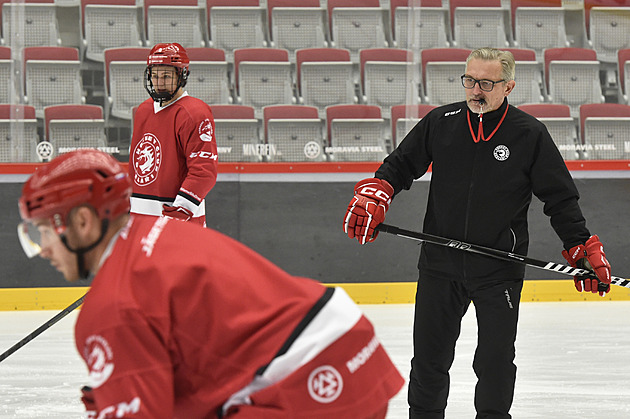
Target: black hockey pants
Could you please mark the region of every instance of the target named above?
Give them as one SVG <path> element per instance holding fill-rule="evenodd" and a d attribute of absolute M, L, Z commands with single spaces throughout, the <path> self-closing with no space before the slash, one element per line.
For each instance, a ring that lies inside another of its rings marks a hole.
<path fill-rule="evenodd" d="M 453 281 L 424 278 L 421 272 L 417 288 L 413 337 L 414 343 L 414 356 L 411 363 L 408 397 L 410 409 L 410 419 L 440 419 L 444 417 L 450 383 L 449 370 L 454 359 L 455 345 L 460 333 L 461 320 L 472 300 L 477 318 L 478 340 L 473 362 L 473 368 L 478 379 L 475 392 L 476 419 L 511 419 L 509 412 L 513 399 L 516 371 L 514 363 L 516 335 L 522 280 L 502 281 Z"/>

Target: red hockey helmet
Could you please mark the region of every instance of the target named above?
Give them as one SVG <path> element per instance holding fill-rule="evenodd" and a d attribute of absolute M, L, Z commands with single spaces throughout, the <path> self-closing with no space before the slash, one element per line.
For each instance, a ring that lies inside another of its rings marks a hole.
<path fill-rule="evenodd" d="M 19 202 L 20 215 L 23 221 L 19 229 L 21 242 L 26 237 L 32 238 L 33 229 L 26 225 L 39 220 L 48 220 L 60 236 L 64 233 L 68 214 L 75 207 L 87 204 L 95 210 L 101 220 L 111 220 L 130 211 L 131 184 L 127 172 L 123 170 L 118 161 L 109 154 L 93 149 L 80 149 L 59 156 L 38 170 L 25 182 Z M 24 248 L 28 256 L 35 256 L 37 252 L 33 254 Z"/>
<path fill-rule="evenodd" d="M 147 58 L 147 66 L 159 65 L 175 66 L 173 67 L 188 69 L 190 63 L 186 50 L 178 43 L 157 43 L 151 50 Z"/>
<path fill-rule="evenodd" d="M 147 66 L 145 70 L 144 84 L 147 91 L 154 101 L 162 103 L 171 100 L 175 95 L 179 88 L 183 88 L 186 84 L 189 73 L 189 65 L 190 61 L 185 49 L 179 43 L 159 43 L 152 48 L 147 58 Z M 156 91 L 152 78 L 151 68 L 155 66 L 170 66 L 176 68 L 177 76 L 177 84 L 173 86 L 171 91 Z"/>

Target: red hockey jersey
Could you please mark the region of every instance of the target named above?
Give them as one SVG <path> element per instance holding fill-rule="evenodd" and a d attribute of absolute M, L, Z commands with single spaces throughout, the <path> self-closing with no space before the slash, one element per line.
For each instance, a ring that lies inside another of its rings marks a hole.
<path fill-rule="evenodd" d="M 220 410 L 228 418 L 363 418 L 380 410 L 400 389 L 404 382 L 375 335 L 372 326 L 341 288 L 327 288 L 313 280 L 291 276 L 243 245 L 215 231 L 163 218 L 133 217 L 110 246 L 86 298 L 76 324 L 75 335 L 77 348 L 87 365 L 99 418 L 217 418 Z"/>
<path fill-rule="evenodd" d="M 144 101 L 138 108 L 134 116 L 134 127 L 130 149 L 129 166 L 130 177 L 133 181 L 133 194 L 131 200 L 131 213 L 162 216 L 162 204 L 182 206 L 190 210 L 197 221 L 203 223 L 205 219 L 205 197 L 216 182 L 217 174 L 217 148 L 214 130 L 214 120 L 209 106 L 203 101 L 185 94 L 177 100 L 163 108 L 151 99 Z"/>

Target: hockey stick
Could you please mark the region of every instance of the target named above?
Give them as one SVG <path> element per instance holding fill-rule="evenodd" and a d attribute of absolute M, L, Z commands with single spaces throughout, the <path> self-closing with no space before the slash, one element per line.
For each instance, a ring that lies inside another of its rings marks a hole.
<path fill-rule="evenodd" d="M 588 270 L 569 266 L 552 262 L 542 261 L 513 253 L 449 239 L 424 233 L 407 230 L 382 223 L 376 227 L 376 230 L 410 239 L 452 248 L 477 254 L 514 262 L 550 271 L 557 272 L 571 276 L 588 274 L 593 272 Z M 611 276 L 611 283 L 623 287 L 630 288 L 630 280 L 618 277 Z"/>
<path fill-rule="evenodd" d="M 10 348 L 0 355 L 0 363 L 5 359 L 52 326 L 75 309 L 81 305 L 86 295 L 85 294 L 52 318 L 21 340 L 15 344 Z"/>

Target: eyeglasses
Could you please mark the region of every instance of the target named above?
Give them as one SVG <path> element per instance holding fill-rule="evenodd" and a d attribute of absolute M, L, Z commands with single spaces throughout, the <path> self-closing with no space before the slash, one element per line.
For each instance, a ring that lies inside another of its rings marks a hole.
<path fill-rule="evenodd" d="M 485 79 L 479 80 L 473 78 L 469 76 L 463 75 L 462 74 L 461 79 L 463 87 L 470 89 L 474 88 L 475 84 L 479 84 L 480 89 L 483 91 L 489 92 L 493 90 L 495 84 L 505 82 L 505 80 L 494 81 Z"/>

